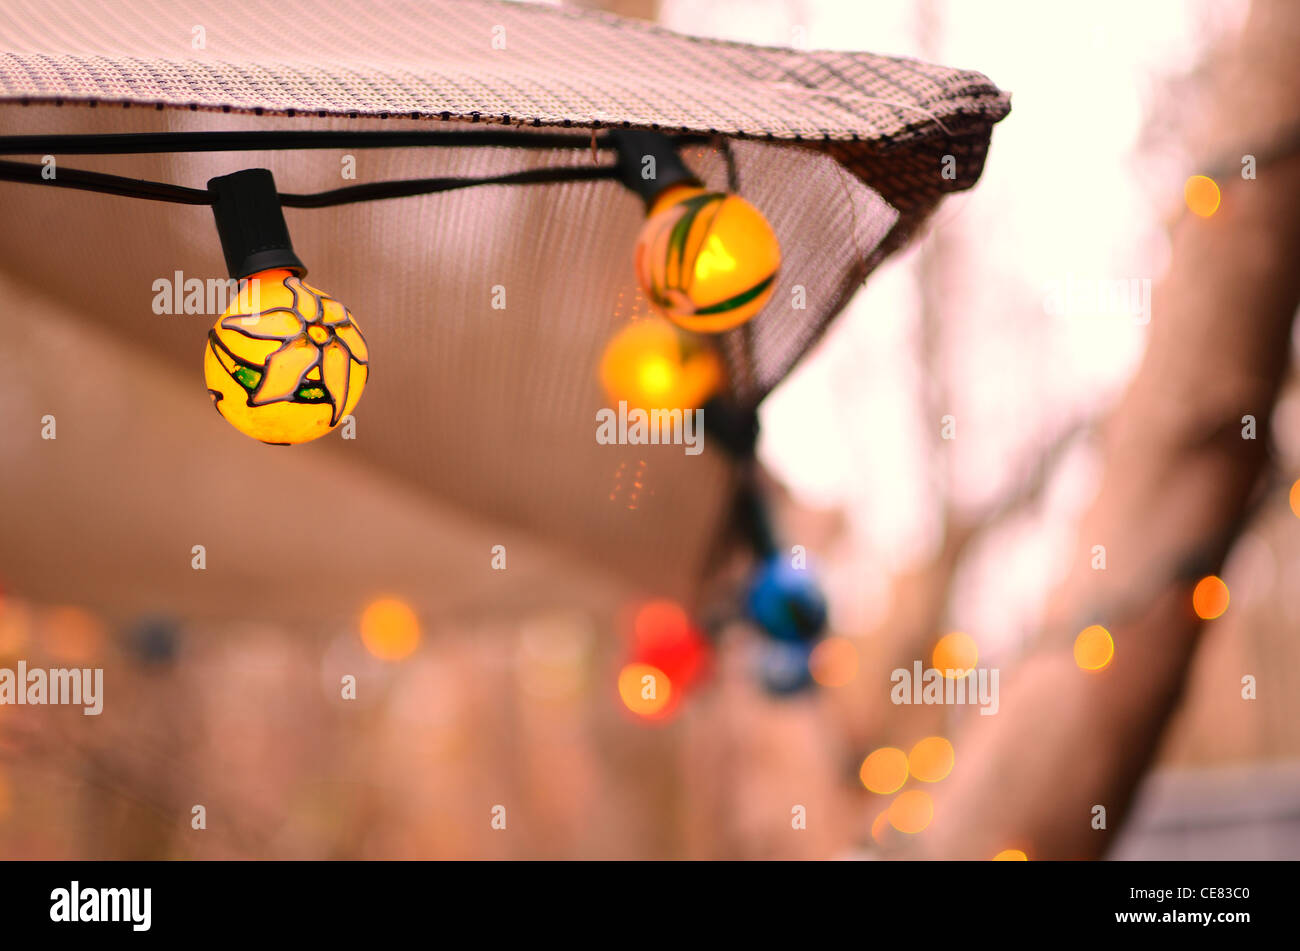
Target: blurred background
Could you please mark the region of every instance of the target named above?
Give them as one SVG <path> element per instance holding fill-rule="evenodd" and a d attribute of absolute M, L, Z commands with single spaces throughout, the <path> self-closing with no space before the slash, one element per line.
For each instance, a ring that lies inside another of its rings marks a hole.
<path fill-rule="evenodd" d="M 202 450 L 220 422 L 154 354 L 141 352 L 29 275 L 1 269 L 0 388 L 0 665 L 104 667 L 106 711 L 0 706 L 0 856 L 8 858 L 1300 858 L 1300 394 L 1295 371 L 1300 178 L 1294 151 L 1300 114 L 1300 8 L 1246 0 L 1058 5 L 930 0 L 611 0 L 583 4 L 704 37 L 800 48 L 863 49 L 980 70 L 1014 97 L 977 187 L 942 204 L 923 239 L 876 271 L 812 352 L 762 405 L 759 456 L 782 540 L 808 550 L 829 602 L 828 634 L 813 651 L 805 689 L 774 689 L 763 638 L 723 609 L 729 565 L 709 564 L 695 586 L 669 553 L 619 553 L 620 521 L 584 550 L 490 506 L 456 506 L 334 447 L 278 457 L 249 485 L 239 455 Z M 693 496 L 685 470 L 625 452 L 602 475 L 620 519 L 632 520 L 649 494 L 680 500 L 691 552 L 707 549 L 726 484 L 720 474 Z M 1001 710 L 891 704 L 889 671 L 917 662 L 1000 670 Z M 268 545 L 223 516 L 267 501 L 278 485 L 303 524 L 293 545 Z M 620 679 L 649 642 L 666 642 L 676 683 L 670 703 L 648 709 Z M 193 445 L 158 446 L 122 420 L 144 404 L 178 430 L 209 426 Z M 117 465 L 99 476 L 54 453 L 92 426 Z M 1068 289 L 1154 286 L 1147 312 Z M 1110 653 L 1093 664 L 1077 636 L 1100 624 Z M 45 445 L 30 420 L 58 416 L 59 440 Z M 208 506 L 167 505 L 179 480 Z M 336 559 L 369 569 L 364 584 L 350 584 Z M 202 543 L 211 567 L 194 572 L 190 545 Z M 497 544 L 509 554 L 506 571 L 488 571 Z M 60 485 L 78 501 L 45 506 Z M 81 371 L 107 367 L 110 389 Z M 526 498 L 529 472 L 510 484 Z"/>

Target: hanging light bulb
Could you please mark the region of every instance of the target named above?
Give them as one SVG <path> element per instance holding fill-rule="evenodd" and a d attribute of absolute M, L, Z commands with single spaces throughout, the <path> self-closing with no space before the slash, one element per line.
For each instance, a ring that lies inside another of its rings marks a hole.
<path fill-rule="evenodd" d="M 634 254 L 638 281 L 653 307 L 684 328 L 699 332 L 718 333 L 749 321 L 765 306 L 772 294 L 780 261 L 780 247 L 770 225 L 750 203 L 735 195 L 708 191 L 700 187 L 676 186 L 665 191 L 651 206 L 650 215 L 639 234 Z"/>
<path fill-rule="evenodd" d="M 623 183 L 643 197 L 649 215 L 636 241 L 634 255 L 636 275 L 643 292 L 656 309 L 684 329 L 714 334 L 737 326 L 753 318 L 767 303 L 773 292 L 781 258 L 779 243 L 769 223 L 755 207 L 737 195 L 706 190 L 682 162 L 670 140 L 656 133 L 619 130 L 610 133 L 619 151 L 619 167 Z"/>
<path fill-rule="evenodd" d="M 620 330 L 607 345 L 600 364 L 601 383 L 613 402 L 625 401 L 629 408 L 651 409 L 692 409 L 702 407 L 721 385 L 723 374 L 721 360 L 712 347 L 660 319 L 652 318 L 631 323 Z"/>
<path fill-rule="evenodd" d="M 204 362 L 208 390 L 219 413 L 239 431 L 268 444 L 287 445 L 308 442 L 333 430 L 356 406 L 368 378 L 368 350 L 350 311 L 335 299 L 301 280 L 307 271 L 293 251 L 271 172 L 255 168 L 208 181 L 218 228 L 230 276 L 239 281 L 238 294 L 209 333 Z"/>
<path fill-rule="evenodd" d="M 794 568 L 786 554 L 772 554 L 758 566 L 749 584 L 745 607 L 749 618 L 771 637 L 777 640 L 795 643 L 814 641 L 821 637 L 827 624 L 828 608 L 825 596 L 811 570 Z"/>

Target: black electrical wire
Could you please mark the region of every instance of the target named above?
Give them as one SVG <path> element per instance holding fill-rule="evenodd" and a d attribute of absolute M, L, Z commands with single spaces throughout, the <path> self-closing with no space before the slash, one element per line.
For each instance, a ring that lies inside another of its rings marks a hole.
<path fill-rule="evenodd" d="M 616 135 L 488 130 L 327 131 L 296 131 L 292 130 L 0 136 L 0 155 L 102 155 L 306 149 L 348 149 L 425 147 L 507 147 L 541 149 L 617 149 Z M 482 185 L 542 184 L 619 178 L 616 166 L 552 166 L 481 178 L 436 178 L 365 183 L 314 194 L 279 194 L 285 207 L 313 208 L 442 192 Z M 0 160 L 0 180 L 78 189 L 120 196 L 191 205 L 211 205 L 214 200 L 207 190 L 58 166 L 53 177 L 45 177 L 46 165 Z M 713 135 L 685 133 L 670 137 L 677 145 L 713 141 Z"/>
<path fill-rule="evenodd" d="M 313 194 L 279 194 L 284 207 L 319 208 L 358 202 L 436 193 L 483 185 L 524 185 L 614 179 L 619 176 L 615 166 L 565 166 L 534 169 L 480 178 L 438 178 L 386 181 L 360 184 Z M 0 180 L 92 191 L 120 196 L 192 205 L 212 205 L 213 197 L 207 190 L 58 166 L 53 178 L 43 178 L 44 165 L 0 160 Z"/>
<path fill-rule="evenodd" d="M 325 192 L 302 195 L 280 193 L 281 204 L 286 207 L 317 208 L 366 201 L 435 193 L 482 185 L 504 185 L 545 184 L 578 181 L 611 180 L 619 177 L 615 166 L 577 166 L 540 168 L 482 178 L 439 178 L 386 181 L 349 186 Z"/>
<path fill-rule="evenodd" d="M 0 180 L 85 190 L 122 196 L 194 205 L 211 205 L 212 199 L 207 189 L 198 189 L 71 168 L 57 168 L 54 178 L 43 178 L 44 165 L 0 160 Z"/>

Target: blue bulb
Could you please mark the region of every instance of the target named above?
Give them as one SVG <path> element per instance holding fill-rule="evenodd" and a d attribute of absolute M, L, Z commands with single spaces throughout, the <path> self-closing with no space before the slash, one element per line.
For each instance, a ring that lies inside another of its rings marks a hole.
<path fill-rule="evenodd" d="M 823 633 L 827 620 L 827 605 L 825 597 L 810 570 L 794 568 L 784 554 L 770 558 L 760 566 L 751 583 L 746 600 L 746 611 L 749 618 L 770 636 L 778 640 L 793 642 L 813 641 Z"/>
<path fill-rule="evenodd" d="M 767 640 L 760 645 L 757 660 L 759 677 L 764 687 L 773 694 L 784 695 L 793 694 L 812 686 L 813 680 L 810 669 L 811 644 L 774 640 Z"/>

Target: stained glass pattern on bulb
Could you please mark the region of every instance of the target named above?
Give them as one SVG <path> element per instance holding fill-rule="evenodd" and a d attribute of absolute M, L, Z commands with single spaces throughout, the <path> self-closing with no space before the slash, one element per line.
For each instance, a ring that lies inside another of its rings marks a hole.
<path fill-rule="evenodd" d="M 638 236 L 635 252 L 636 274 L 643 291 L 654 307 L 683 328 L 699 332 L 718 333 L 750 320 L 764 307 L 772 295 L 780 262 L 780 246 L 768 222 L 751 204 L 738 196 L 695 188 L 673 189 L 658 201 Z"/>
<path fill-rule="evenodd" d="M 307 284 L 289 270 L 271 270 L 241 282 L 238 296 L 210 331 L 205 356 L 205 378 L 217 412 L 240 431 L 263 442 L 280 445 L 302 443 L 326 434 L 354 409 L 368 379 L 368 348 L 349 310 L 337 300 Z"/>

